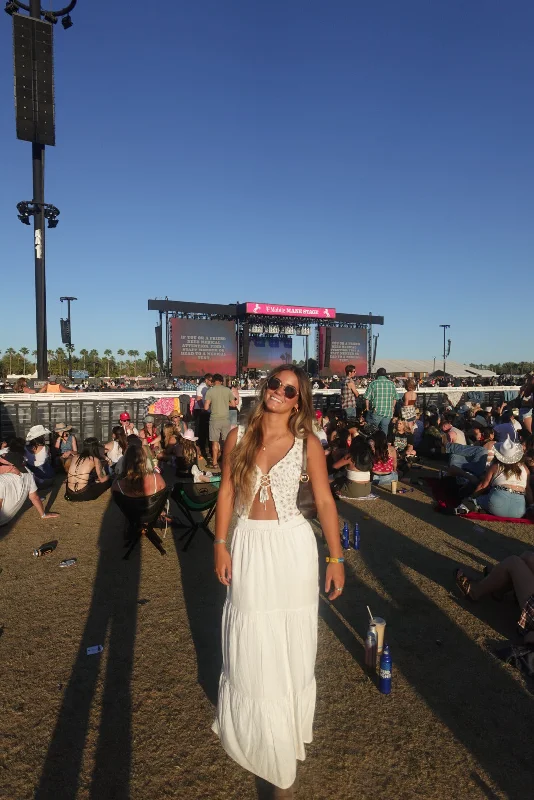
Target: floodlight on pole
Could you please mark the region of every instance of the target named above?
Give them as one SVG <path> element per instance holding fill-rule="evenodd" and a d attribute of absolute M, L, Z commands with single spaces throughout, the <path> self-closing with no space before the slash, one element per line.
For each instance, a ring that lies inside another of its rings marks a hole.
<path fill-rule="evenodd" d="M 446 369 L 446 360 L 450 352 L 450 339 L 449 342 L 449 347 L 447 351 L 446 344 L 446 331 L 451 327 L 450 324 L 439 324 L 443 329 L 443 372 L 445 377 Z"/>

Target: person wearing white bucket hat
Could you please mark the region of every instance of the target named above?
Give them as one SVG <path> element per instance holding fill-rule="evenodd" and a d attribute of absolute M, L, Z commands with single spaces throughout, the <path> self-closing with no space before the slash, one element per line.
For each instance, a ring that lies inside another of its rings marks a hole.
<path fill-rule="evenodd" d="M 518 519 L 525 515 L 526 507 L 533 503 L 532 491 L 529 481 L 529 470 L 523 462 L 524 452 L 522 445 L 509 437 L 503 442 L 494 444 L 494 453 L 495 461 L 489 468 L 473 494 L 472 499 L 480 509 L 496 516 L 507 517 Z"/>
<path fill-rule="evenodd" d="M 53 479 L 55 474 L 46 437 L 52 432 L 40 424 L 31 427 L 27 434 L 26 439 L 25 457 L 27 466 L 34 475 L 35 480 L 38 486 L 43 486 L 49 484 Z"/>

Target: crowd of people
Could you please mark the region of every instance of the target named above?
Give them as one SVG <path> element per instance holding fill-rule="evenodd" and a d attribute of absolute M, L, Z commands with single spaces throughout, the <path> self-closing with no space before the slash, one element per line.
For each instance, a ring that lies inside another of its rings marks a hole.
<path fill-rule="evenodd" d="M 0 525 L 9 522 L 29 500 L 44 521 L 58 515 L 47 513 L 38 494 L 63 474 L 66 501 L 93 502 L 108 490 L 130 497 L 152 497 L 171 482 L 214 483 L 218 485 L 214 564 L 217 577 L 228 589 L 223 622 L 223 667 L 214 729 L 231 758 L 273 785 L 274 797 L 291 797 L 297 758 L 303 758 L 305 742 L 310 741 L 314 706 L 318 564 L 314 533 L 305 515 L 319 517 L 328 548 L 325 590 L 333 601 L 344 591 L 344 559 L 340 544 L 336 498 L 374 498 L 373 489 L 391 488 L 424 460 L 441 466 L 440 481 L 452 482 L 463 500 L 454 510 L 459 515 L 474 509 L 514 520 L 533 513 L 534 441 L 532 430 L 534 376 L 528 375 L 516 398 L 488 407 L 467 401 L 455 409 L 451 405 L 418 407 L 417 382 L 408 379 L 401 389 L 380 368 L 372 381 L 359 381 L 351 364 L 339 385 L 340 407 L 313 407 L 312 381 L 301 368 L 289 365 L 276 368 L 262 382 L 245 427 L 239 417 L 242 401 L 239 385 L 226 386 L 221 374 L 206 374 L 185 409 L 162 419 L 148 413 L 138 427 L 127 411 L 121 413 L 107 443 L 90 436 L 79 442 L 71 426 L 59 422 L 52 431 L 40 424 L 30 427 L 25 438 L 0 443 Z M 458 568 L 455 575 L 459 590 L 473 602 L 514 589 L 521 607 L 519 627 L 527 647 L 534 643 L 534 554 L 511 556 L 476 581 Z M 228 525 L 234 512 L 238 518 L 231 549 L 227 548 Z M 309 484 L 314 494 L 304 499 L 302 487 Z M 268 735 L 271 745 L 267 753 L 262 745 Z M 290 644 L 299 641 L 298 653 Z"/>

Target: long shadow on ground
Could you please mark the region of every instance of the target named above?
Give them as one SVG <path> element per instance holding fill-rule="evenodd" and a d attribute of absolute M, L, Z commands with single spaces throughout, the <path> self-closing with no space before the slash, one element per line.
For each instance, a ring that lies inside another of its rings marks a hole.
<path fill-rule="evenodd" d="M 74 800 L 79 788 L 81 767 L 88 729 L 90 713 L 101 669 L 102 655 L 86 655 L 87 647 L 106 643 L 107 664 L 95 762 L 89 793 L 92 800 L 128 800 L 130 775 L 132 739 L 131 730 L 131 683 L 137 614 L 137 602 L 140 571 L 140 547 L 136 548 L 128 561 L 122 561 L 124 520 L 114 503 L 110 502 L 104 514 L 99 539 L 100 553 L 90 606 L 85 627 L 35 795 L 35 800 Z"/>
<path fill-rule="evenodd" d="M 534 701 L 495 659 L 463 631 L 459 622 L 452 618 L 408 576 L 407 569 L 419 573 L 431 594 L 433 584 L 453 589 L 452 571 L 457 559 L 438 553 L 377 520 L 363 521 L 364 510 L 340 500 L 338 512 L 351 522 L 359 521 L 362 532 L 361 550 L 357 558 L 362 560 L 362 568 L 370 571 L 393 601 L 388 600 L 365 585 L 349 566 L 344 595 L 336 604 L 338 612 L 363 636 L 367 623 L 366 605 L 387 619 L 387 639 L 391 646 L 395 665 L 436 716 L 442 720 L 457 739 L 469 751 L 508 798 L 522 797 L 525 786 L 530 785 L 532 760 L 531 717 L 534 710 Z M 321 616 L 348 651 L 361 663 L 363 657 L 362 648 L 326 603 L 321 603 Z M 496 539 L 486 543 L 494 558 L 501 549 Z M 392 501 L 413 514 L 415 507 L 408 508 L 404 497 Z"/>

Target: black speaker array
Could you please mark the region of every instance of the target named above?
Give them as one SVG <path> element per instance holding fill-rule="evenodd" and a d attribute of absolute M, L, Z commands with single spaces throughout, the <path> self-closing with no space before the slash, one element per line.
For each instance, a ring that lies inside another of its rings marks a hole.
<path fill-rule="evenodd" d="M 250 336 L 249 331 L 249 325 L 245 324 L 243 327 L 242 344 L 242 368 L 246 368 L 248 366 L 249 354 L 249 340 Z"/>
<path fill-rule="evenodd" d="M 331 328 L 327 327 L 325 331 L 325 341 L 324 362 L 323 366 L 328 369 L 330 365 L 331 345 Z"/>
<path fill-rule="evenodd" d="M 156 348 L 157 360 L 161 367 L 163 366 L 163 355 L 162 332 L 162 326 L 158 324 L 155 328 Z"/>

